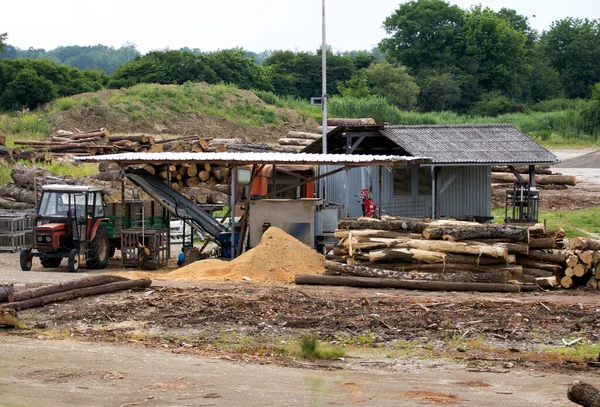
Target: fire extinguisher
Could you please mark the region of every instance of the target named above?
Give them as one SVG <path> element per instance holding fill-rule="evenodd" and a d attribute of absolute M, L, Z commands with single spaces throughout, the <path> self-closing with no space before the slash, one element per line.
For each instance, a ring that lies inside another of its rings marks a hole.
<path fill-rule="evenodd" d="M 372 196 L 371 192 L 367 189 L 362 189 L 359 194 L 362 198 L 362 203 L 361 201 L 362 206 L 363 216 L 368 217 L 375 217 L 376 205 L 372 200 Z"/>

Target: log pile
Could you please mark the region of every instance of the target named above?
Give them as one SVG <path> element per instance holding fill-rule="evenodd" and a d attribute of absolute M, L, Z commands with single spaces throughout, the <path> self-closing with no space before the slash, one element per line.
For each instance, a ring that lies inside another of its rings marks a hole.
<path fill-rule="evenodd" d="M 449 220 L 426 220 L 386 217 L 381 220 L 369 218 L 341 219 L 333 236 L 340 240 L 331 248 L 332 254 L 328 256 L 327 268 L 332 273 L 359 277 L 390 278 L 402 280 L 453 283 L 458 286 L 468 283 L 489 284 L 515 284 L 524 289 L 535 289 L 538 284 L 544 288 L 586 286 L 597 290 L 600 274 L 600 241 L 577 238 L 570 239 L 571 249 L 565 249 L 564 233 L 562 229 L 547 230 L 543 224 L 523 226 L 484 224 Z"/>
<path fill-rule="evenodd" d="M 294 131 L 289 131 L 285 138 L 280 138 L 278 141 L 281 146 L 294 146 L 299 148 L 303 148 L 311 144 L 316 140 L 320 140 L 322 138 L 322 134 Z"/>
<path fill-rule="evenodd" d="M 543 190 L 548 189 L 566 189 L 574 186 L 578 183 L 576 177 L 563 175 L 559 173 L 554 173 L 549 166 L 536 166 L 536 175 L 535 179 L 537 189 Z M 507 166 L 492 166 L 492 172 L 491 176 L 492 188 L 501 190 L 512 189 L 513 185 L 518 179 L 510 170 Z M 517 166 L 515 169 L 525 181 L 529 181 L 529 166 Z"/>

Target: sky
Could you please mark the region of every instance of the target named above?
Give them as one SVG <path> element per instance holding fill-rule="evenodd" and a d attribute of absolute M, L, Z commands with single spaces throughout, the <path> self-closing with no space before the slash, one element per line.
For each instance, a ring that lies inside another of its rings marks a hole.
<path fill-rule="evenodd" d="M 167 1 L 147 0 L 104 0 L 98 3 L 79 0 L 29 0 L 4 2 L 0 16 L 0 33 L 8 32 L 7 43 L 21 49 L 34 48 L 53 49 L 59 46 L 103 44 L 117 48 L 128 42 L 133 43 L 142 54 L 152 50 L 175 49 L 186 47 L 209 51 L 239 47 L 256 52 L 271 50 L 314 51 L 322 45 L 322 0 L 171 0 Z M 386 36 L 381 23 L 403 3 L 398 0 L 326 0 L 327 44 L 336 52 L 352 50 L 369 50 Z M 600 0 L 449 0 L 465 10 L 478 3 L 496 10 L 505 7 L 515 9 L 518 13 L 528 17 L 532 27 L 540 31 L 548 29 L 553 21 L 567 17 L 600 18 Z"/>

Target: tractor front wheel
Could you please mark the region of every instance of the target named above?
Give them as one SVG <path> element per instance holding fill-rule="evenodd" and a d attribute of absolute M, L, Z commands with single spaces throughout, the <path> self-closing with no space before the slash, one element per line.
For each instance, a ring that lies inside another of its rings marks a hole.
<path fill-rule="evenodd" d="M 80 257 L 79 251 L 76 249 L 72 249 L 69 254 L 68 259 L 68 266 L 69 272 L 73 273 L 77 273 L 79 269 Z"/>
<path fill-rule="evenodd" d="M 32 267 L 32 259 L 31 250 L 29 249 L 23 249 L 20 253 L 20 264 L 22 271 L 30 271 Z"/>
<path fill-rule="evenodd" d="M 86 263 L 89 268 L 94 269 L 105 269 L 108 263 L 110 244 L 108 233 L 105 227 L 99 225 L 94 239 L 90 243 Z"/>

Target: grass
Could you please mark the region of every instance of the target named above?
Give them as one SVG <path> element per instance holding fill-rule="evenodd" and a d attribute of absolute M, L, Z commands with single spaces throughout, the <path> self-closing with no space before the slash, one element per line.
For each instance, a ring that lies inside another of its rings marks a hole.
<path fill-rule="evenodd" d="M 539 216 L 539 221 L 546 221 L 547 227 L 551 229 L 558 228 L 563 228 L 567 237 L 592 237 L 587 233 L 600 233 L 600 207 L 577 210 L 551 211 L 540 211 Z M 494 223 L 504 223 L 504 209 L 495 209 L 491 212 L 494 217 Z"/>
<path fill-rule="evenodd" d="M 299 340 L 299 347 L 300 349 L 299 354 L 302 358 L 309 359 L 338 359 L 344 357 L 346 354 L 344 348 L 337 346 L 333 346 L 320 343 L 318 339 L 318 334 L 314 333 L 302 336 Z"/>

